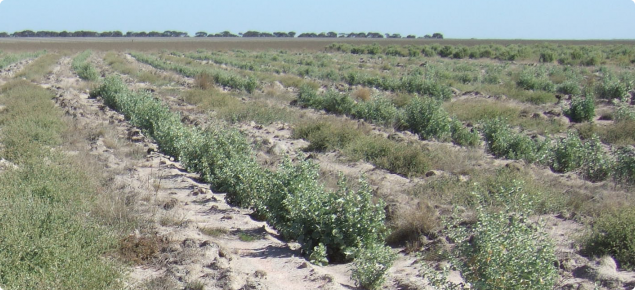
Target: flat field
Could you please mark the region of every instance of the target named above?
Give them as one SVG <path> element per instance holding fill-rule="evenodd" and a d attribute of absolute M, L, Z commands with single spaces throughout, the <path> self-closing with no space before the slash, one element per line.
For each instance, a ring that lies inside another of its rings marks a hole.
<path fill-rule="evenodd" d="M 290 39 L 33 39 L 0 39 L 0 202 L 0 287 L 10 289 L 184 289 L 462 289 L 464 284 L 476 289 L 633 289 L 635 278 L 635 41 L 599 41 Z"/>

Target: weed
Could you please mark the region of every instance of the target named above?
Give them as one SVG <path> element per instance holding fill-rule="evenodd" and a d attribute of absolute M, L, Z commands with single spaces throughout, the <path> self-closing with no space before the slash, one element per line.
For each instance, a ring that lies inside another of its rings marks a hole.
<path fill-rule="evenodd" d="M 610 255 L 615 258 L 623 269 L 635 269 L 635 208 L 629 206 L 613 210 L 603 214 L 595 220 L 589 234 L 583 240 L 584 250 L 587 254 L 600 256 L 605 255 Z"/>

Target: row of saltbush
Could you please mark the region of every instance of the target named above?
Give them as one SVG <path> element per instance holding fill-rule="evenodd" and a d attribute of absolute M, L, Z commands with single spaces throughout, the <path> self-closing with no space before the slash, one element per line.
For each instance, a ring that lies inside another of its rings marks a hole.
<path fill-rule="evenodd" d="M 342 81 L 352 86 L 358 85 L 362 85 L 388 91 L 400 92 L 433 96 L 438 99 L 446 100 L 450 98 L 452 94 L 450 87 L 431 78 L 418 74 L 410 74 L 402 76 L 374 75 L 362 72 L 358 70 L 350 70 L 338 72 L 331 70 L 324 72 L 320 70 L 314 70 L 310 67 L 303 68 L 299 65 L 288 69 L 285 73 L 290 73 L 295 74 L 301 77 L 314 77 L 322 80 L 337 81 Z M 196 54 L 192 53 L 186 54 L 173 53 L 173 55 L 182 56 L 197 60 L 202 60 L 211 61 L 217 64 L 223 64 L 245 70 L 256 70 L 250 62 L 243 62 L 230 59 L 225 57 L 209 54 Z"/>
<path fill-rule="evenodd" d="M 461 45 L 442 45 L 437 43 L 429 45 L 417 46 L 412 45 L 406 46 L 391 45 L 387 46 L 381 46 L 377 44 L 365 45 L 353 45 L 345 43 L 335 43 L 328 46 L 326 50 L 338 51 L 355 54 L 363 54 L 408 57 L 417 57 L 421 55 L 429 57 L 436 56 L 457 59 L 475 59 L 484 58 L 511 61 L 532 59 L 539 62 L 550 63 L 555 61 L 564 65 L 576 65 L 597 66 L 609 60 L 628 65 L 635 62 L 635 50 L 632 46 L 622 45 L 606 45 L 588 46 L 571 45 L 567 46 L 547 44 L 522 45 L 514 44 L 509 45 L 487 44 L 469 46 Z"/>
<path fill-rule="evenodd" d="M 36 58 L 46 53 L 46 51 L 40 51 L 36 52 L 31 52 L 19 54 L 9 54 L 1 58 L 0 59 L 0 69 L 3 69 L 10 65 L 22 60 L 30 58 Z"/>
<path fill-rule="evenodd" d="M 2 149 L 0 155 L 5 163 L 0 173 L 0 287 L 6 289 L 121 289 L 124 274 L 120 265 L 107 258 L 116 251 L 118 238 L 115 229 L 100 222 L 101 216 L 93 212 L 98 194 L 98 182 L 76 166 L 80 161 L 59 150 L 51 150 L 62 144 L 63 135 L 70 129 L 63 120 L 62 112 L 56 109 L 52 99 L 56 95 L 27 81 L 12 81 L 0 87 L 0 102 L 8 109 L 0 115 Z"/>
<path fill-rule="evenodd" d="M 202 75 L 206 75 L 212 78 L 216 84 L 234 89 L 247 91 L 249 93 L 253 93 L 258 86 L 258 81 L 253 77 L 244 77 L 238 74 L 226 70 L 204 69 L 190 67 L 167 62 L 156 57 L 140 53 L 132 52 L 129 54 L 134 57 L 136 60 L 162 70 L 173 71 L 184 76 L 193 78 Z"/>
<path fill-rule="evenodd" d="M 290 161 L 283 162 L 276 171 L 265 169 L 256 162 L 252 148 L 242 134 L 237 131 L 217 125 L 206 129 L 184 126 L 179 115 L 170 111 L 168 107 L 148 93 L 130 91 L 121 80 L 115 77 L 108 77 L 101 86 L 91 92 L 91 97 L 101 96 L 106 105 L 124 114 L 132 124 L 141 128 L 156 140 L 162 151 L 180 160 L 188 170 L 199 173 L 204 180 L 210 183 L 215 190 L 227 192 L 227 199 L 230 203 L 243 207 L 253 208 L 257 214 L 264 218 L 279 231 L 284 238 L 296 240 L 302 245 L 304 254 L 315 263 L 354 261 L 353 278 L 366 287 L 377 287 L 381 282 L 393 259 L 390 248 L 383 245 L 387 233 L 383 203 L 374 203 L 370 187 L 363 181 L 358 188 L 351 188 L 343 179 L 336 192 L 328 190 L 318 181 L 319 170 L 316 164 L 308 160 L 301 161 L 295 164 Z"/>
<path fill-rule="evenodd" d="M 567 76 L 567 80 L 559 84 L 555 84 L 549 77 L 548 72 L 542 68 L 537 69 L 532 68 L 528 69 L 524 69 L 520 74 L 516 83 L 517 86 L 525 90 L 540 91 L 565 94 L 570 95 L 580 95 L 582 92 L 580 82 L 575 75 L 571 75 Z M 600 98 L 609 100 L 620 99 L 628 95 L 629 91 L 635 89 L 635 77 L 631 74 L 625 73 L 618 75 L 604 68 L 599 71 L 603 74 L 592 88 L 594 93 Z"/>
<path fill-rule="evenodd" d="M 605 151 L 598 137 L 594 136 L 584 143 L 577 134 L 569 133 L 567 137 L 552 142 L 548 139 L 532 138 L 525 134 L 517 132 L 503 119 L 490 120 L 482 124 L 481 132 L 466 127 L 459 121 L 450 117 L 448 113 L 441 106 L 441 102 L 432 98 L 414 98 L 403 108 L 396 107 L 390 100 L 378 95 L 367 101 L 356 101 L 348 95 L 331 90 L 321 94 L 309 86 L 302 86 L 299 91 L 297 101 L 298 105 L 365 120 L 377 124 L 409 130 L 425 140 L 450 141 L 461 146 L 479 146 L 483 134 L 487 151 L 497 157 L 547 165 L 555 172 L 561 173 L 570 172 L 577 172 L 585 179 L 596 182 L 605 180 L 612 176 L 616 182 L 631 184 L 635 183 L 635 158 L 632 153 L 635 149 L 624 148 L 610 154 Z M 594 115 L 594 99 L 590 96 L 585 98 L 576 97 L 566 112 L 572 120 L 583 121 Z M 621 104 L 624 118 L 630 118 L 631 114 L 635 114 L 629 104 Z"/>
<path fill-rule="evenodd" d="M 590 181 L 596 182 L 605 180 L 612 176 L 615 182 L 626 184 L 635 184 L 635 148 L 629 147 L 620 148 L 611 153 L 606 151 L 597 136 L 592 136 L 589 140 L 583 141 L 577 133 L 569 132 L 567 136 L 559 139 L 554 142 L 548 139 L 532 138 L 524 134 L 517 132 L 502 119 L 496 119 L 484 123 L 482 129 L 488 152 L 497 157 L 518 160 L 547 165 L 555 172 L 561 173 L 572 172 L 577 172 L 584 178 Z"/>
<path fill-rule="evenodd" d="M 81 79 L 91 81 L 96 81 L 100 77 L 99 73 L 93 65 L 87 62 L 87 58 L 88 59 L 92 53 L 89 49 L 77 55 L 73 60 L 71 67 L 77 74 Z"/>
<path fill-rule="evenodd" d="M 348 95 L 334 91 L 330 91 L 320 94 L 310 86 L 302 86 L 299 91 L 297 101 L 298 105 L 337 114 L 345 115 L 382 125 L 405 129 L 417 134 L 423 139 L 427 140 L 450 141 L 458 145 L 475 147 L 480 143 L 479 133 L 469 129 L 459 121 L 450 117 L 448 113 L 441 107 L 442 102 L 433 98 L 425 97 L 415 97 L 409 104 L 402 108 L 397 108 L 390 100 L 380 96 L 375 96 L 367 101 L 356 101 Z"/>

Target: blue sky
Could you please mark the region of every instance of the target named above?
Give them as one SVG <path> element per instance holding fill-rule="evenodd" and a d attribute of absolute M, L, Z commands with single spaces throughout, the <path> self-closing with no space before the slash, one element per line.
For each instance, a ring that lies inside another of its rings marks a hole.
<path fill-rule="evenodd" d="M 252 0 L 233 1 L 157 0 L 153 1 L 125 0 L 96 1 L 91 0 L 5 0 L 0 3 L 0 31 L 12 32 L 25 29 L 36 30 L 72 31 L 79 30 L 106 31 L 110 30 L 131 31 L 156 31 L 175 30 L 188 32 L 192 35 L 197 31 L 217 32 L 229 30 L 235 33 L 253 30 L 272 32 L 277 31 L 318 32 L 373 32 L 423 35 L 441 31 L 447 38 L 553 39 L 635 39 L 635 4 L 633 0 L 465 0 L 441 0 L 433 1 L 419 0 L 365 1 L 331 0 L 314 1 Z"/>

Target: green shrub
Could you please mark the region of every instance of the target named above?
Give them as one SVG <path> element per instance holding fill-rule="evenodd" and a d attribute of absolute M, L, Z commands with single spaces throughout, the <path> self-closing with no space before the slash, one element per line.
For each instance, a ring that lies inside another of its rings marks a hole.
<path fill-rule="evenodd" d="M 635 185 L 635 147 L 629 146 L 618 149 L 616 153 L 615 152 L 616 158 L 614 173 L 614 177 L 615 181 L 621 183 L 631 185 Z"/>
<path fill-rule="evenodd" d="M 611 73 L 606 72 L 602 79 L 602 82 L 598 82 L 596 86 L 596 92 L 599 98 L 608 100 L 621 99 L 626 96 L 632 85 L 621 81 Z"/>
<path fill-rule="evenodd" d="M 570 81 L 568 80 L 557 86 L 557 87 L 556 91 L 559 93 L 568 95 L 572 95 L 576 96 L 581 94 L 582 93 L 579 85 L 578 82 L 574 81 Z"/>
<path fill-rule="evenodd" d="M 524 160 L 530 163 L 542 161 L 546 159 L 549 148 L 549 140 L 539 141 L 521 133 L 514 132 L 510 126 L 503 119 L 497 118 L 483 124 L 483 134 L 486 145 L 487 151 L 497 157 L 502 157 L 517 160 Z"/>
<path fill-rule="evenodd" d="M 557 281 L 558 269 L 554 264 L 556 260 L 554 244 L 542 230 L 540 225 L 530 221 L 531 211 L 527 210 L 530 204 L 522 189 L 522 183 L 510 188 L 500 187 L 501 192 L 513 192 L 515 204 L 506 208 L 499 212 L 489 212 L 482 203 L 477 208 L 477 223 L 469 227 L 455 223 L 448 225 L 447 235 L 456 245 L 451 254 L 453 264 L 462 274 L 467 283 L 475 289 L 552 289 Z M 432 276 L 429 280 L 436 289 L 462 289 L 444 279 Z"/>
<path fill-rule="evenodd" d="M 564 110 L 565 115 L 573 122 L 578 122 L 592 121 L 595 116 L 595 102 L 594 98 L 590 93 L 584 97 L 574 96 L 570 104 L 569 108 Z"/>
<path fill-rule="evenodd" d="M 544 63 L 553 63 L 556 58 L 556 56 L 554 52 L 552 51 L 543 51 L 545 52 L 541 52 L 539 58 L 539 62 Z"/>
<path fill-rule="evenodd" d="M 374 96 L 370 101 L 358 102 L 353 108 L 351 114 L 353 117 L 386 126 L 395 124 L 398 110 L 390 100 L 382 96 Z"/>
<path fill-rule="evenodd" d="M 532 90 L 536 91 L 539 90 L 549 92 L 555 92 L 555 85 L 548 79 L 544 77 L 537 76 L 534 72 L 527 70 L 521 73 L 517 82 L 518 87 L 522 88 L 526 90 Z"/>
<path fill-rule="evenodd" d="M 353 99 L 346 95 L 333 90 L 329 90 L 322 95 L 322 108 L 327 112 L 343 115 L 348 115 L 350 114 L 355 103 Z"/>
<path fill-rule="evenodd" d="M 573 171 L 577 169 L 582 165 L 585 154 L 584 145 L 576 132 L 570 131 L 566 138 L 561 138 L 553 148 L 553 155 L 550 166 L 553 171 L 561 173 Z"/>
<path fill-rule="evenodd" d="M 581 174 L 583 178 L 592 182 L 597 182 L 605 180 L 612 174 L 615 165 L 612 157 L 603 149 L 603 145 L 597 136 L 598 135 L 593 135 L 591 139 L 586 141 L 584 147 L 584 156 L 583 163 L 581 167 Z"/>
<path fill-rule="evenodd" d="M 459 120 L 453 119 L 451 122 L 451 138 L 453 143 L 460 146 L 473 147 L 477 147 L 480 143 L 480 136 L 479 132 L 473 129 L 470 129 L 464 126 Z"/>
<path fill-rule="evenodd" d="M 92 64 L 86 62 L 87 58 L 92 54 L 92 51 L 88 50 L 81 53 L 73 59 L 72 64 L 72 69 L 77 73 L 80 78 L 84 80 L 95 81 L 99 78 L 99 73 Z"/>
<path fill-rule="evenodd" d="M 591 233 L 586 238 L 584 244 L 584 249 L 587 254 L 600 256 L 603 255 L 609 255 L 615 258 L 623 270 L 635 269 L 635 208 L 631 207 L 625 207 L 608 212 L 602 215 L 596 219 L 592 226 Z"/>
<path fill-rule="evenodd" d="M 355 260 L 352 266 L 352 272 L 351 276 L 357 285 L 365 288 L 366 289 L 380 289 L 385 280 L 385 273 L 391 266 L 396 256 L 390 247 L 385 246 L 382 244 L 371 244 L 357 251 Z"/>
<path fill-rule="evenodd" d="M 613 119 L 618 122 L 623 121 L 635 121 L 635 106 L 630 105 L 632 101 L 632 97 L 623 97 L 621 100 L 617 99 L 613 99 L 613 103 L 616 107 Z"/>
<path fill-rule="evenodd" d="M 431 98 L 425 98 L 415 97 L 405 108 L 405 122 L 409 130 L 416 134 L 418 134 L 421 139 L 427 140 L 434 139 L 444 141 L 448 139 L 451 132 L 450 119 L 448 113 L 441 107 L 442 103 Z"/>

